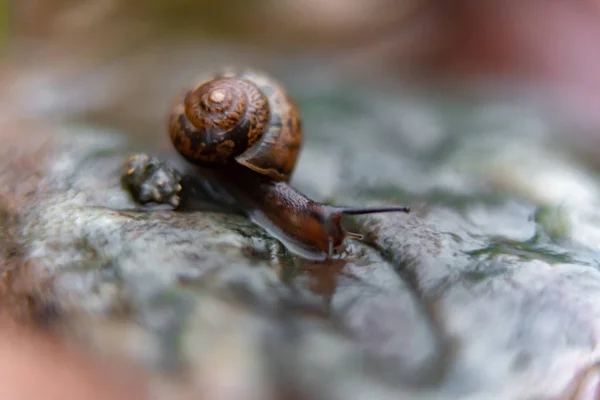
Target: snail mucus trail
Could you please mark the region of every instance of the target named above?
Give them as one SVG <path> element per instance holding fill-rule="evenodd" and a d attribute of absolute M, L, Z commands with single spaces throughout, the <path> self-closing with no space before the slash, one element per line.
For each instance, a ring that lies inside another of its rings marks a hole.
<path fill-rule="evenodd" d="M 302 142 L 303 133 L 298 110 L 294 102 L 280 84 L 268 76 L 257 72 L 247 71 L 224 71 L 202 82 L 184 95 L 182 100 L 176 103 L 169 118 L 169 132 L 173 145 L 180 155 L 205 173 L 214 176 L 216 182 L 243 207 L 250 218 L 280 240 L 292 251 L 304 257 L 314 259 L 325 259 L 333 256 L 342 246 L 346 238 L 363 239 L 361 234 L 344 231 L 340 223 L 344 216 L 388 212 L 410 212 L 409 208 L 404 206 L 373 208 L 355 208 L 331 206 L 311 200 L 291 187 L 289 182 Z"/>

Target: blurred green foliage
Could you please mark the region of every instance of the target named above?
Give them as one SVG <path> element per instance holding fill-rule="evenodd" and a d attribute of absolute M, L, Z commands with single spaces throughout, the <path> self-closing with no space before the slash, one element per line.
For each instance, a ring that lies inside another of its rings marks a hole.
<path fill-rule="evenodd" d="M 247 34 L 256 28 L 256 20 L 262 0 L 224 0 L 217 2 L 202 0 L 175 0 L 171 1 L 157 0 L 151 0 L 145 3 L 145 18 L 153 21 L 155 25 L 171 30 L 187 32 L 191 30 L 202 32 L 207 35 L 214 35 L 239 40 L 241 36 Z"/>
<path fill-rule="evenodd" d="M 0 0 L 0 46 L 6 44 L 9 32 L 9 26 L 8 17 L 9 13 L 8 4 L 8 0 Z M 1 46 L 0 49 L 4 49 Z"/>

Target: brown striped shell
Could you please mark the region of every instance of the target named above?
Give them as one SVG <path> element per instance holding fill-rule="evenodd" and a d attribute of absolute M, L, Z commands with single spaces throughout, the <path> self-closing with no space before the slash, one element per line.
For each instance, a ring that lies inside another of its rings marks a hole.
<path fill-rule="evenodd" d="M 266 75 L 251 71 L 225 71 L 214 76 L 209 80 L 204 81 L 186 93 L 183 99 L 174 107 L 169 120 L 169 131 L 172 142 L 179 153 L 192 163 L 207 167 L 220 165 L 235 161 L 257 172 L 279 181 L 288 181 L 294 168 L 302 141 L 302 129 L 297 107 L 281 85 Z"/>

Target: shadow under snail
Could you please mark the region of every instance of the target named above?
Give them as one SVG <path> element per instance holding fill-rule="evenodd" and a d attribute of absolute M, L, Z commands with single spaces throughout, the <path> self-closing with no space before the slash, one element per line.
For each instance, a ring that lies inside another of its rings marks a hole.
<path fill-rule="evenodd" d="M 224 70 L 208 80 L 204 80 L 178 100 L 169 117 L 169 133 L 173 146 L 184 159 L 207 175 L 212 177 L 226 193 L 243 206 L 244 211 L 253 221 L 283 242 L 289 250 L 306 258 L 315 259 L 328 259 L 339 251 L 346 238 L 363 239 L 362 235 L 344 230 L 341 225 L 343 216 L 389 212 L 410 212 L 409 208 L 404 206 L 371 208 L 338 207 L 313 201 L 292 188 L 289 183 L 302 143 L 302 127 L 297 107 L 282 86 L 269 76 L 253 71 Z M 137 191 L 137 201 L 179 204 L 179 174 L 172 170 L 175 183 L 166 184 L 168 172 L 148 178 L 148 159 L 141 160 L 139 155 L 129 160 L 125 177 L 131 182 L 146 182 L 146 190 Z M 153 184 L 148 185 L 147 179 L 153 179 Z"/>

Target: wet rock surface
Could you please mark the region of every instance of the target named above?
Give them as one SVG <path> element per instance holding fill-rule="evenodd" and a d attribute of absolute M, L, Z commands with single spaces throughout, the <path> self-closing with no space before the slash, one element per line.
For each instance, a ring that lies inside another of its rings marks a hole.
<path fill-rule="evenodd" d="M 245 217 L 204 200 L 201 188 L 191 194 L 202 199 L 195 208 L 180 211 L 138 204 L 120 182 L 123 167 L 130 155 L 143 151 L 171 161 L 173 154 L 155 147 L 156 138 L 134 142 L 124 133 L 78 126 L 58 126 L 45 136 L 48 145 L 38 164 L 22 164 L 19 177 L 4 178 L 1 185 L 14 195 L 30 175 L 36 181 L 3 225 L 18 247 L 17 265 L 39 284 L 19 289 L 32 295 L 47 327 L 81 343 L 92 351 L 128 358 L 166 380 L 177 378 L 167 386 L 182 395 L 218 393 L 220 398 L 395 399 L 399 398 L 498 399 L 559 398 L 597 358 L 600 274 L 598 267 L 598 181 L 592 170 L 552 134 L 557 125 L 541 110 L 512 102 L 477 103 L 425 94 L 397 98 L 366 88 L 348 92 L 343 84 L 307 91 L 297 77 L 289 80 L 291 93 L 297 93 L 307 135 L 292 184 L 315 199 L 341 205 L 411 204 L 412 213 L 362 216 L 347 222 L 366 236 L 365 242 L 349 241 L 347 257 L 324 262 L 307 261 L 288 252 L 283 245 Z M 7 159 L 31 156 L 32 148 L 19 153 L 6 152 Z M 167 384 L 159 380 L 154 389 L 159 397 Z"/>

